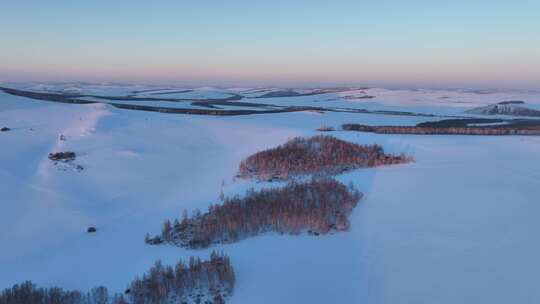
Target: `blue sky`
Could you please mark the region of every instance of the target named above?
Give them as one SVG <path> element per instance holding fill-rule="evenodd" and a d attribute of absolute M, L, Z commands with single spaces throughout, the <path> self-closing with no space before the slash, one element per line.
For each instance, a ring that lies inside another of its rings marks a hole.
<path fill-rule="evenodd" d="M 110 1 L 94 0 L 90 1 L 3 1 L 0 13 L 0 36 L 2 40 L 0 51 L 0 81 L 46 80 L 51 81 L 112 81 L 161 83 L 291 85 L 348 84 L 427 86 L 466 86 L 532 88 L 540 89 L 540 1 L 358 1 L 243 1 Z"/>

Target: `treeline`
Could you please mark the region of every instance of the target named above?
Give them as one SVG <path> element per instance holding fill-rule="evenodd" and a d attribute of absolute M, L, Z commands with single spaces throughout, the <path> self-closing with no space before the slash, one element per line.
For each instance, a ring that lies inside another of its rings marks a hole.
<path fill-rule="evenodd" d="M 416 127 L 428 127 L 439 128 L 462 127 L 468 127 L 474 125 L 480 125 L 484 127 L 487 126 L 494 126 L 504 124 L 508 122 L 502 119 L 482 118 L 457 118 L 455 119 L 445 119 L 441 120 L 429 121 L 422 122 L 417 124 Z"/>
<path fill-rule="evenodd" d="M 134 279 L 129 288 L 129 296 L 131 303 L 135 304 L 158 303 L 212 303 L 219 304 L 224 303 L 224 300 L 231 295 L 234 289 L 235 281 L 235 274 L 228 256 L 212 252 L 211 256 L 209 261 L 202 261 L 198 258 L 190 257 L 188 264 L 181 261 L 174 267 L 168 266 L 163 266 L 159 260 L 151 270 L 141 278 Z"/>
<path fill-rule="evenodd" d="M 314 234 L 325 234 L 331 231 L 343 231 L 349 228 L 348 217 L 362 196 L 360 192 L 344 185 L 333 179 L 312 179 L 306 182 L 289 182 L 285 187 L 263 189 L 259 191 L 249 190 L 245 196 L 241 198 L 237 196 L 225 199 L 224 205 L 211 205 L 206 213 L 202 214 L 197 211 L 189 218 L 186 212 L 181 220 L 167 221 L 163 224 L 161 235 L 151 238 L 146 236 L 146 242 L 150 244 L 170 243 L 179 246 L 189 248 L 206 248 L 212 244 L 236 242 L 241 239 L 267 232 L 275 232 L 283 234 L 297 234 L 303 232 L 308 232 Z"/>
<path fill-rule="evenodd" d="M 383 148 L 378 145 L 360 145 L 344 141 L 331 136 L 320 135 L 309 138 L 297 137 L 280 146 L 253 154 L 240 163 L 238 176 L 244 178 L 256 178 L 260 180 L 283 180 L 295 176 L 316 173 L 327 175 L 338 174 L 351 169 L 366 167 L 374 167 L 383 165 L 405 163 L 411 161 L 411 158 L 404 155 L 395 155 L 385 154 Z"/>
<path fill-rule="evenodd" d="M 356 131 L 377 133 L 384 134 L 410 134 L 433 135 L 540 135 L 540 128 L 526 128 L 494 126 L 462 127 L 438 127 L 416 126 L 373 126 L 357 124 L 344 124 L 341 129 L 348 131 Z"/>
<path fill-rule="evenodd" d="M 39 288 L 29 280 L 23 283 L 14 285 L 12 288 L 6 289 L 0 294 L 0 304 L 110 304 L 123 304 L 128 303 L 123 295 L 117 294 L 110 297 L 107 288 L 103 287 L 97 287 L 86 293 L 76 290 L 64 290 L 58 287 L 43 288 Z"/>
<path fill-rule="evenodd" d="M 269 114 L 293 112 L 306 111 L 327 111 L 328 109 L 319 107 L 307 106 L 290 106 L 273 109 L 260 109 L 256 110 L 242 109 L 229 110 L 211 109 L 185 108 L 155 106 L 151 105 L 132 104 L 113 102 L 115 100 L 123 100 L 130 99 L 130 97 L 98 96 L 92 95 L 66 95 L 55 93 L 32 92 L 8 88 L 0 87 L 0 90 L 12 95 L 26 97 L 32 99 L 74 104 L 85 104 L 104 103 L 122 109 L 144 111 L 164 113 L 177 114 L 205 115 L 228 116 L 262 114 Z M 88 100 L 82 99 L 86 97 L 95 97 L 105 100 L 103 101 Z M 162 98 L 143 98 L 147 100 L 166 100 Z M 174 99 L 168 101 L 179 101 Z M 141 100 L 140 97 L 135 99 Z"/>
<path fill-rule="evenodd" d="M 233 293 L 235 282 L 235 275 L 229 257 L 221 253 L 212 252 L 210 259 L 202 261 L 198 258 L 190 257 L 188 262 L 179 261 L 174 268 L 170 266 L 165 266 L 159 261 L 141 278 L 134 279 L 124 294 L 116 294 L 110 295 L 106 287 L 97 287 L 86 293 L 77 290 L 67 291 L 58 287 L 40 288 L 28 281 L 5 290 L 0 293 L 0 304 L 129 304 L 140 304 L 157 303 L 162 304 L 193 303 L 222 304 Z"/>
<path fill-rule="evenodd" d="M 335 128 L 331 126 L 324 125 L 316 129 L 316 131 L 323 132 L 330 132 L 335 131 Z"/>

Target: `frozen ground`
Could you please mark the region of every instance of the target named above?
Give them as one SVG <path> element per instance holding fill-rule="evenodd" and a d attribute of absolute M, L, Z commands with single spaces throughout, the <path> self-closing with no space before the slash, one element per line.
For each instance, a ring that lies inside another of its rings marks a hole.
<path fill-rule="evenodd" d="M 31 280 L 42 286 L 88 289 L 102 284 L 116 291 L 122 291 L 135 276 L 145 272 L 157 258 L 171 264 L 188 255 L 208 256 L 210 250 L 191 251 L 167 246 L 150 247 L 143 243 L 144 233 L 157 233 L 163 220 L 179 216 L 183 209 L 204 208 L 218 200 L 222 182 L 228 195 L 241 193 L 252 184 L 233 179 L 241 159 L 261 149 L 278 145 L 293 136 L 314 134 L 317 127 L 352 122 L 370 124 L 415 124 L 427 118 L 365 114 L 306 112 L 224 117 L 177 115 L 121 110 L 104 105 L 72 105 L 35 101 L 0 93 L 0 126 L 9 126 L 13 131 L 0 133 L 0 240 L 0 287 L 8 287 L 17 282 Z M 378 143 L 391 152 L 407 152 L 416 158 L 413 164 L 357 171 L 338 177 L 345 182 L 351 181 L 367 195 L 351 216 L 351 232 L 321 237 L 267 235 L 220 247 L 230 256 L 237 273 L 236 289 L 230 303 L 540 303 L 540 293 L 536 283 L 540 267 L 540 246 L 534 239 L 540 227 L 537 194 L 540 187 L 540 138 L 515 136 L 493 137 L 389 135 L 335 131 L 334 136 L 360 143 Z M 445 103 L 438 104 L 432 99 L 421 102 L 403 92 L 401 99 L 345 99 L 327 102 L 348 103 L 371 103 L 407 111 L 416 106 L 448 114 L 457 108 Z M 72 150 L 79 154 L 76 162 L 86 168 L 81 172 L 59 170 L 47 158 L 48 152 Z M 328 94 L 288 98 L 272 98 L 272 103 L 314 103 Z M 511 96 L 475 100 L 475 105 L 499 102 Z M 92 235 L 86 233 L 87 226 L 97 226 L 98 232 Z M 467 92 L 452 98 L 467 101 Z M 529 95 L 528 103 L 536 103 L 535 95 Z M 248 100 L 269 103 L 269 98 Z M 66 141 L 59 140 L 60 133 L 66 136 Z"/>
<path fill-rule="evenodd" d="M 461 89 L 405 89 L 357 88 L 302 89 L 257 88 L 227 88 L 205 87 L 191 88 L 168 86 L 158 86 L 107 84 L 68 83 L 54 84 L 25 83 L 5 83 L 0 86 L 30 92 L 67 95 L 85 101 L 141 106 L 147 106 L 176 109 L 195 109 L 248 110 L 255 111 L 277 109 L 288 107 L 310 106 L 340 111 L 360 110 L 369 111 L 403 111 L 422 115 L 455 116 L 479 116 L 469 113 L 471 109 L 506 101 L 522 101 L 527 108 L 540 109 L 540 92 L 532 91 L 465 90 Z"/>

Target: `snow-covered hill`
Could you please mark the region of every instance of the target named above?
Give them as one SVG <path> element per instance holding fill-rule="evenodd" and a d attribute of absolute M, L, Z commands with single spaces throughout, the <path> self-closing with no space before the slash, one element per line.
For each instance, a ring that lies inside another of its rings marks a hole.
<path fill-rule="evenodd" d="M 491 115 L 504 115 L 517 116 L 536 117 L 540 117 L 540 110 L 529 109 L 529 108 L 511 103 L 500 103 L 498 104 L 491 105 L 472 109 L 465 111 L 470 114 Z"/>
<path fill-rule="evenodd" d="M 295 136 L 319 134 L 314 130 L 323 125 L 338 126 L 344 123 L 375 125 L 411 125 L 438 118 L 339 112 L 298 112 L 224 117 L 177 115 L 117 109 L 105 104 L 76 105 L 37 101 L 0 92 L 0 125 L 12 130 L 0 133 L 0 275 L 0 287 L 8 287 L 17 282 L 32 280 L 40 286 L 57 286 L 87 290 L 101 284 L 121 293 L 132 279 L 145 272 L 159 259 L 169 265 L 193 255 L 208 258 L 211 249 L 194 251 L 170 246 L 149 246 L 144 243 L 145 233 L 158 233 L 163 220 L 178 217 L 183 210 L 204 209 L 218 201 L 222 188 L 226 196 L 241 195 L 250 187 L 280 186 L 279 184 L 253 183 L 235 178 L 240 161 L 252 153 L 278 145 Z M 494 137 L 391 135 L 337 131 L 331 134 L 341 139 L 362 144 L 378 143 L 389 153 L 407 153 L 414 157 L 415 163 L 381 168 L 355 170 L 337 178 L 346 185 L 351 182 L 366 195 L 351 215 L 350 232 L 320 237 L 307 235 L 287 236 L 270 234 L 215 248 L 229 254 L 237 276 L 235 291 L 228 303 L 380 303 L 540 303 L 536 279 L 540 269 L 540 247 L 531 233 L 540 229 L 537 195 L 539 186 L 540 138 L 519 136 Z M 275 104 L 316 104 L 416 111 L 439 114 L 458 113 L 490 102 L 516 99 L 534 102 L 536 95 L 505 93 L 482 94 L 444 91 L 415 92 L 406 90 L 367 89 L 355 91 L 293 97 L 254 98 L 249 100 Z M 60 170 L 47 157 L 48 153 L 68 150 L 77 153 L 77 161 L 85 170 Z M 104 95 L 121 89 L 93 87 Z M 97 234 L 87 234 L 88 226 L 97 226 Z M 365 94 L 376 98 L 339 98 Z"/>

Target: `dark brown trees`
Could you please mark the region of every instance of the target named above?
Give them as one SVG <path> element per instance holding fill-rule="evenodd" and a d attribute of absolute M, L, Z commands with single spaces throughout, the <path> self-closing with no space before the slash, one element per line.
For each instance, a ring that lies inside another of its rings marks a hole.
<path fill-rule="evenodd" d="M 136 304 L 161 303 L 222 303 L 233 293 L 235 282 L 235 273 L 228 256 L 222 253 L 212 252 L 209 260 L 202 260 L 190 256 L 189 262 L 179 261 L 174 268 L 170 266 L 165 266 L 159 261 L 143 276 L 132 281 L 128 289 L 127 297 L 129 301 L 122 294 L 115 294 L 111 296 L 105 287 L 96 287 L 86 294 L 79 291 L 66 291 L 57 287 L 39 288 L 29 281 L 19 284 L 0 292 L 0 304 L 125 304 L 129 303 Z"/>
<path fill-rule="evenodd" d="M 353 131 L 368 132 L 384 134 L 408 134 L 431 135 L 540 135 L 540 128 L 534 127 L 500 127 L 484 126 L 472 127 L 464 126 L 444 127 L 424 126 L 420 125 L 416 126 L 372 126 L 356 124 L 343 124 L 341 129 L 348 131 Z"/>
<path fill-rule="evenodd" d="M 233 293 L 235 282 L 235 275 L 229 257 L 221 253 L 212 252 L 210 260 L 202 261 L 198 258 L 194 257 L 190 257 L 188 262 L 180 261 L 176 264 L 174 268 L 170 266 L 165 266 L 159 261 L 145 274 L 141 278 L 137 278 L 130 284 L 129 291 L 129 297 L 132 304 L 161 303 L 207 303 L 223 303 L 223 299 L 228 297 Z"/>
<path fill-rule="evenodd" d="M 107 288 L 100 287 L 93 289 L 95 292 L 84 294 L 77 290 L 69 291 L 64 290 L 58 287 L 42 288 L 38 288 L 31 281 L 27 281 L 20 284 L 17 284 L 10 288 L 3 290 L 0 294 L 0 304 L 94 304 L 109 303 L 107 302 L 102 302 L 103 298 L 102 295 L 108 296 Z"/>
<path fill-rule="evenodd" d="M 386 154 L 380 145 L 360 145 L 344 141 L 331 136 L 316 136 L 309 138 L 295 138 L 280 146 L 253 154 L 240 163 L 238 176 L 245 178 L 255 178 L 259 180 L 282 180 L 301 175 L 312 174 L 335 175 L 351 169 L 409 162 L 411 158 L 404 155 L 397 156 Z"/>
<path fill-rule="evenodd" d="M 349 188 L 333 179 L 313 179 L 307 182 L 291 182 L 282 188 L 270 188 L 259 191 L 249 190 L 244 197 L 227 198 L 223 205 L 211 205 L 205 214 L 196 213 L 190 217 L 185 217 L 170 229 L 166 223 L 160 236 L 153 238 L 147 238 L 147 243 L 154 244 L 165 242 L 188 248 L 206 248 L 212 244 L 234 242 L 241 239 L 267 232 L 273 232 L 293 234 L 304 232 L 323 234 L 333 231 L 340 231 L 347 230 L 349 226 L 348 217 L 362 196 L 360 192 Z"/>

